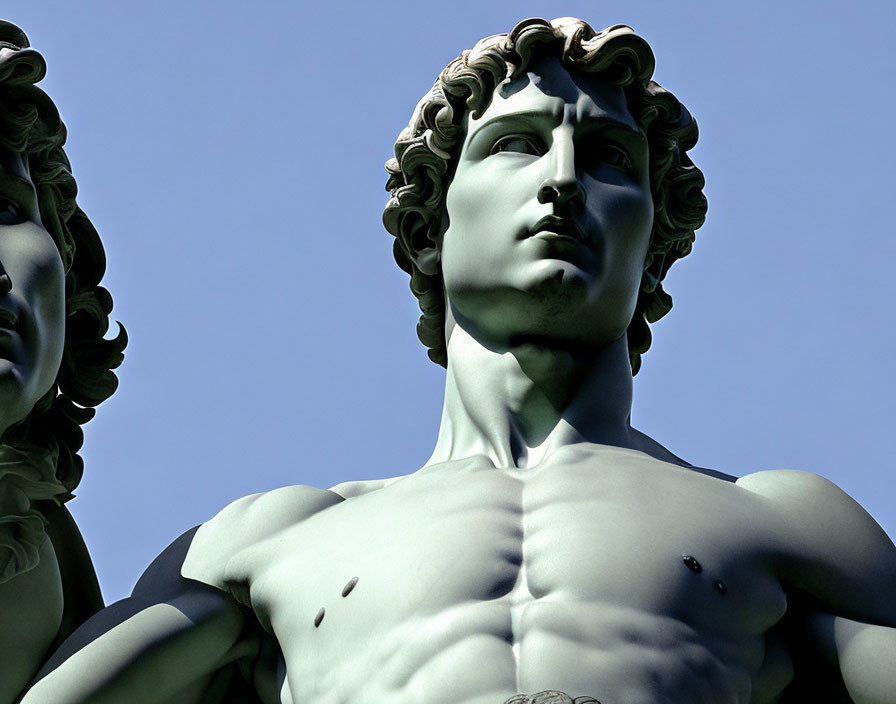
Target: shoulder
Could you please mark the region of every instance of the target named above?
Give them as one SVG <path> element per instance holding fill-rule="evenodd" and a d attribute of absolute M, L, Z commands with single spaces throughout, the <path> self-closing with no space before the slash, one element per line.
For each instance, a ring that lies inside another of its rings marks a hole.
<path fill-rule="evenodd" d="M 253 542 L 342 501 L 343 497 L 329 490 L 303 485 L 295 485 L 240 498 L 227 506 L 209 521 L 200 526 L 200 533 L 238 532 L 248 542 Z"/>
<path fill-rule="evenodd" d="M 832 499 L 836 497 L 849 499 L 848 495 L 833 483 L 819 475 L 806 471 L 787 469 L 775 469 L 761 471 L 746 475 L 737 479 L 736 484 L 741 487 L 774 501 L 785 501 L 798 499 L 802 493 L 808 492 L 812 495 L 822 495 Z"/>
<path fill-rule="evenodd" d="M 225 566 L 233 556 L 282 530 L 342 501 L 344 497 L 332 491 L 303 485 L 296 485 L 240 498 L 227 506 L 210 520 L 200 526 L 194 535 L 181 570 L 182 576 L 223 588 Z"/>
<path fill-rule="evenodd" d="M 764 498 L 770 503 L 787 512 L 791 520 L 800 519 L 805 520 L 808 526 L 832 526 L 844 521 L 852 523 L 859 519 L 870 527 L 877 525 L 858 503 L 834 483 L 824 477 L 807 471 L 784 469 L 776 469 L 757 472 L 740 478 L 736 482 L 737 486 L 748 490 Z"/>
<path fill-rule="evenodd" d="M 738 480 L 737 485 L 762 497 L 770 509 L 768 524 L 777 553 L 783 558 L 781 572 L 785 582 L 827 604 L 831 613 L 889 623 L 896 623 L 896 610 L 891 597 L 896 580 L 896 549 L 887 534 L 861 506 L 833 482 L 813 473 L 795 470 L 769 470 L 748 475 Z"/>
<path fill-rule="evenodd" d="M 831 481 L 817 474 L 799 470 L 778 469 L 757 472 L 740 478 L 735 482 L 738 486 L 762 497 L 793 530 L 807 538 L 818 537 L 828 537 L 845 530 L 845 534 L 855 538 L 862 536 L 886 537 L 882 530 L 866 511 L 844 491 Z"/>

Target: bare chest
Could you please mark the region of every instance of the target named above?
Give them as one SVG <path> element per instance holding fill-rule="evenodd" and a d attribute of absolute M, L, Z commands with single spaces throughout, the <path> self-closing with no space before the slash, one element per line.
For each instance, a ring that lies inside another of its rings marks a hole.
<path fill-rule="evenodd" d="M 383 489 L 336 505 L 261 544 L 245 555 L 252 606 L 280 641 L 295 695 L 316 701 L 331 692 L 352 692 L 333 701 L 441 701 L 438 694 L 469 690 L 466 697 L 449 701 L 502 701 L 515 692 L 555 688 L 577 694 L 613 694 L 616 680 L 633 679 L 631 654 L 692 648 L 692 659 L 711 661 L 740 658 L 749 670 L 761 661 L 761 636 L 784 612 L 783 592 L 766 568 L 751 496 L 733 485 L 672 467 L 629 466 L 629 458 L 620 464 L 571 461 L 524 475 L 473 464 L 434 467 Z M 659 664 L 664 677 L 692 677 L 677 664 Z"/>

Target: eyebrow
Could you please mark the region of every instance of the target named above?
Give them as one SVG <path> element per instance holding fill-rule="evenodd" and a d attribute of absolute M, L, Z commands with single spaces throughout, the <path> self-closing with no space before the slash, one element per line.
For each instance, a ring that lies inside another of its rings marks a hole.
<path fill-rule="evenodd" d="M 493 125 L 511 121 L 520 121 L 525 123 L 542 125 L 548 123 L 559 124 L 563 116 L 562 112 L 525 110 L 502 114 L 483 120 L 471 121 L 468 135 L 470 139 L 480 131 Z M 587 116 L 583 119 L 578 121 L 577 127 L 581 125 L 604 127 L 610 127 L 624 130 L 635 135 L 643 135 L 643 131 L 639 128 L 634 128 L 629 124 L 609 116 Z"/>

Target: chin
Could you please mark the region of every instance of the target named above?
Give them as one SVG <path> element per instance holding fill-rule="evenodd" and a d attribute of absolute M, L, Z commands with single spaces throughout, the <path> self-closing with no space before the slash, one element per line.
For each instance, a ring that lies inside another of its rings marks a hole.
<path fill-rule="evenodd" d="M 558 259 L 540 263 L 535 272 L 519 282 L 518 295 L 526 301 L 533 301 L 551 311 L 555 311 L 572 306 L 582 305 L 591 295 L 594 284 L 594 277 L 573 264 Z M 527 305 L 525 301 L 520 301 L 520 305 Z"/>

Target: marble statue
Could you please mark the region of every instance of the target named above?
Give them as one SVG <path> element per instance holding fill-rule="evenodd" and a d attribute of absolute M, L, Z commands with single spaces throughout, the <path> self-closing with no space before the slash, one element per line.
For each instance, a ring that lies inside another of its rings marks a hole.
<path fill-rule="evenodd" d="M 113 370 L 121 361 L 126 338 L 123 328 L 114 340 L 104 340 L 113 301 L 99 283 L 106 268 L 103 249 L 97 233 L 75 200 L 76 189 L 63 148 L 66 134 L 55 107 L 45 93 L 33 84 L 44 76 L 45 64 L 18 27 L 0 20 L 0 434 L 0 692 L 0 702 L 12 702 L 39 670 L 48 653 L 103 605 L 95 573 L 77 527 L 65 507 L 81 477 L 84 464 L 77 453 L 84 439 L 80 426 L 94 415 L 92 408 L 110 396 L 118 385 Z"/>
<path fill-rule="evenodd" d="M 447 368 L 444 412 L 435 451 L 425 467 L 400 477 L 340 484 L 328 490 L 298 485 L 243 498 L 180 537 L 149 566 L 130 597 L 95 614 L 57 649 L 22 699 L 23 704 L 194 702 L 409 704 L 582 704 L 892 702 L 896 676 L 896 548 L 879 526 L 843 492 L 822 477 L 799 471 L 762 471 L 740 478 L 691 465 L 630 425 L 632 378 L 650 344 L 649 327 L 672 307 L 661 283 L 671 264 L 688 253 L 706 211 L 702 175 L 687 155 L 697 140 L 697 125 L 679 100 L 651 80 L 655 60 L 647 43 L 623 25 L 596 32 L 583 21 L 524 20 L 508 34 L 486 38 L 449 64 L 415 110 L 387 165 L 391 195 L 383 219 L 423 312 L 418 331 L 433 360 Z"/>

